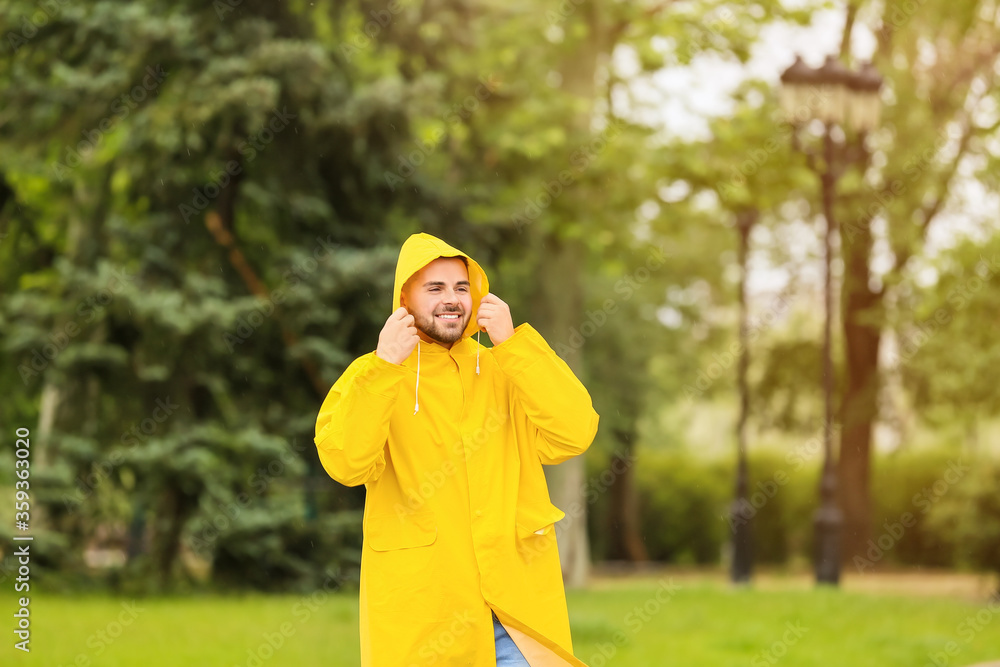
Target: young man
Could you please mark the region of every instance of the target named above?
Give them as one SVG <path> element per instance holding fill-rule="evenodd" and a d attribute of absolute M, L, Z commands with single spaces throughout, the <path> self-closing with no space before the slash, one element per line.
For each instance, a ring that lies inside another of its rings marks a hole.
<path fill-rule="evenodd" d="M 402 245 L 396 269 L 392 311 L 381 332 L 376 350 L 353 361 L 328 394 L 317 419 L 315 440 L 322 463 L 332 478 L 347 486 L 367 485 L 360 590 L 361 655 L 363 667 L 463 666 L 585 666 L 573 653 L 554 525 L 565 514 L 551 504 L 541 464 L 553 465 L 585 452 L 596 434 L 598 419 L 587 390 L 530 324 L 514 327 L 507 304 L 489 292 L 488 278 L 475 260 L 431 235 L 415 234 Z M 494 345 L 485 349 L 471 337 L 483 331 Z"/>

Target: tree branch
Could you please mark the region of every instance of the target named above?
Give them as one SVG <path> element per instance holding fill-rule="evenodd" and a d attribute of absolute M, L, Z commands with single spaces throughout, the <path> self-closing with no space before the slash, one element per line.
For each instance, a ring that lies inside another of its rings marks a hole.
<path fill-rule="evenodd" d="M 615 24 L 607 33 L 608 44 L 612 49 L 621 36 L 632 23 L 632 21 L 623 19 Z M 663 0 L 663 1 L 644 10 L 641 14 L 641 20 L 647 21 L 653 18 L 668 6 L 675 3 L 678 0 Z"/>
<path fill-rule="evenodd" d="M 851 36 L 858 8 L 856 2 L 848 2 L 846 10 L 845 24 L 839 50 L 839 54 L 842 59 L 845 56 L 849 55 Z"/>
<path fill-rule="evenodd" d="M 925 236 L 930 223 L 939 212 L 948 195 L 950 182 L 954 177 L 962 160 L 966 155 L 969 142 L 975 130 L 970 123 L 961 137 L 958 150 L 950 165 L 946 169 L 940 184 L 939 194 L 931 204 L 921 207 L 922 220 L 921 225 L 921 235 Z"/>
<path fill-rule="evenodd" d="M 940 193 L 936 198 L 934 202 L 921 208 L 923 219 L 921 223 L 921 234 L 926 235 L 928 226 L 939 212 L 947 197 L 950 183 L 956 174 L 962 160 L 968 152 L 969 143 L 973 136 L 983 131 L 990 133 L 1000 125 L 1000 119 L 989 128 L 976 127 L 972 119 L 973 111 L 978 105 L 978 103 L 990 93 L 985 93 L 976 104 L 971 105 L 972 109 L 965 112 L 966 120 L 965 129 L 960 139 L 958 149 L 955 156 L 946 170 L 944 177 L 941 181 Z M 987 91 L 991 88 L 995 76 L 990 75 L 987 80 Z"/>
<path fill-rule="evenodd" d="M 209 210 L 205 216 L 205 225 L 217 243 L 227 250 L 230 263 L 240 276 L 251 293 L 262 299 L 270 298 L 270 293 L 266 286 L 256 273 L 238 246 L 232 233 L 235 211 L 236 183 L 231 183 L 226 190 L 233 189 L 231 196 L 226 199 L 224 206 L 219 206 L 217 210 Z M 303 358 L 301 362 L 302 367 L 319 396 L 324 397 L 329 388 L 323 383 L 316 366 L 312 360 Z M 290 348 L 298 343 L 298 337 L 278 317 L 278 322 L 286 347 Z"/>

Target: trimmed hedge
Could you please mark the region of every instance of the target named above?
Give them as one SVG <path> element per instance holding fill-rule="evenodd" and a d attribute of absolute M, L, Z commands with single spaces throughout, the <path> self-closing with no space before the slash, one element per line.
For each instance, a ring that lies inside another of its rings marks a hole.
<path fill-rule="evenodd" d="M 942 567 L 971 567 L 1000 570 L 1000 461 L 941 451 L 921 451 L 879 456 L 874 459 L 871 488 L 873 500 L 872 533 L 869 553 L 854 565 L 860 571 L 891 565 Z M 679 564 L 719 564 L 729 546 L 734 526 L 730 511 L 735 492 L 735 462 L 704 459 L 686 453 L 642 451 L 634 464 L 641 533 L 651 560 Z M 818 505 L 819 457 L 805 459 L 792 452 L 787 455 L 769 451 L 752 453 L 749 462 L 749 497 L 756 563 L 782 565 L 797 560 L 811 561 L 813 542 L 813 515 Z M 591 503 L 591 543 L 593 559 L 601 562 L 610 551 L 607 532 L 610 493 L 602 493 Z M 589 478 L 597 478 L 605 470 L 590 459 L 588 467 Z"/>

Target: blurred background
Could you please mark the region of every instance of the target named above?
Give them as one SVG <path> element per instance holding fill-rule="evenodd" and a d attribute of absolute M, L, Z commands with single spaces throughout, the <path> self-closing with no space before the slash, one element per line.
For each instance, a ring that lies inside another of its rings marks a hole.
<path fill-rule="evenodd" d="M 589 665 L 965 665 L 1000 659 L 1000 443 L 997 318 L 1000 307 L 1000 6 L 995 0 L 801 1 L 734 3 L 708 0 L 176 1 L 11 0 L 0 6 L 0 420 L 0 517 L 10 535 L 30 535 L 31 653 L 15 649 L 19 541 L 2 542 L 3 658 L 43 665 L 358 665 L 357 594 L 364 492 L 329 480 L 316 457 L 312 431 L 321 400 L 352 359 L 373 349 L 390 308 L 394 265 L 401 241 L 418 230 L 435 234 L 477 258 L 518 322 L 530 321 L 590 388 L 602 427 L 587 455 L 547 471 L 552 499 L 568 515 L 558 527 L 576 654 Z M 15 514 L 19 428 L 30 433 L 30 526 L 16 529 Z"/>

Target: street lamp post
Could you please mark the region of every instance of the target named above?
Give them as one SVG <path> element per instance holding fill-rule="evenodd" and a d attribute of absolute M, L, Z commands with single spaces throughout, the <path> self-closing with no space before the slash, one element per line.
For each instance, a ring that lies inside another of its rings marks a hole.
<path fill-rule="evenodd" d="M 880 107 L 878 93 L 883 81 L 872 64 L 867 62 L 857 73 L 847 69 L 834 56 L 828 56 L 822 68 L 812 69 L 797 56 L 794 62 L 781 76 L 781 106 L 786 118 L 793 126 L 792 140 L 794 149 L 805 155 L 809 166 L 820 179 L 823 210 L 826 223 L 824 238 L 824 306 L 823 375 L 825 414 L 823 427 L 824 459 L 820 487 L 820 506 L 814 516 L 816 543 L 815 574 L 818 583 L 838 585 L 840 576 L 840 537 L 842 515 L 836 499 L 837 479 L 832 443 L 833 415 L 833 376 L 832 343 L 833 294 L 831 273 L 832 239 L 837 225 L 833 213 L 837 181 L 847 167 L 856 162 L 866 163 L 868 156 L 865 146 L 865 135 L 877 125 Z M 818 151 L 802 144 L 799 137 L 800 128 L 814 121 L 822 122 L 822 148 Z"/>
<path fill-rule="evenodd" d="M 749 364 L 747 288 L 749 237 L 759 214 L 754 208 L 738 212 L 736 219 L 736 225 L 739 236 L 739 263 L 740 267 L 739 300 L 739 337 L 740 351 L 737 380 L 740 398 L 740 411 L 736 427 L 737 447 L 737 471 L 735 497 L 730 509 L 730 519 L 733 531 L 733 547 L 731 573 L 731 582 L 742 585 L 748 584 L 752 576 L 753 562 L 753 536 L 751 523 L 754 511 L 748 499 L 748 470 L 746 446 L 746 426 L 749 415 L 749 391 L 747 383 L 747 373 Z"/>

